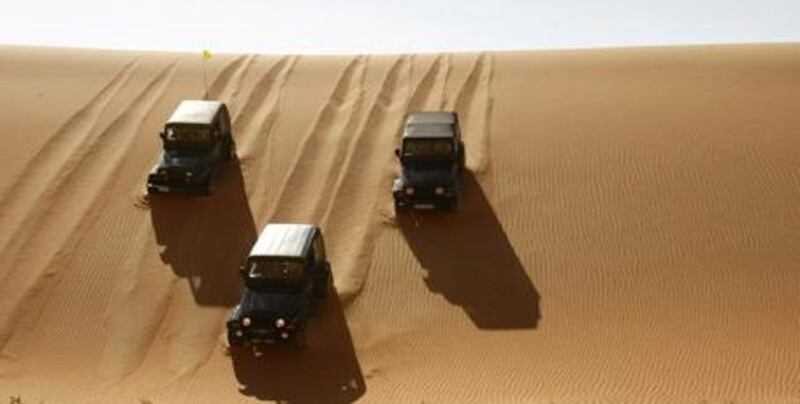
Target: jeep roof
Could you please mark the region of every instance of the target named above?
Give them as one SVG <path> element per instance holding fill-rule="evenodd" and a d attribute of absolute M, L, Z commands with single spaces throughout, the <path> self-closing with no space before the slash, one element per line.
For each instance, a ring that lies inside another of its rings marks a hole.
<path fill-rule="evenodd" d="M 403 138 L 451 138 L 457 135 L 456 125 L 458 120 L 455 112 L 439 111 L 434 112 L 416 112 L 408 115 L 403 133 Z"/>
<path fill-rule="evenodd" d="M 406 127 L 403 133 L 403 138 L 453 138 L 456 134 L 452 125 L 440 124 L 426 124 L 424 125 L 415 125 Z"/>
<path fill-rule="evenodd" d="M 166 125 L 181 124 L 186 124 L 209 125 L 213 122 L 220 110 L 224 107 L 224 103 L 220 101 L 194 100 L 184 100 L 178 106 L 168 120 Z"/>
<path fill-rule="evenodd" d="M 406 125 L 429 124 L 434 124 L 455 125 L 457 122 L 457 116 L 455 112 L 447 111 L 429 111 L 425 112 L 415 112 L 408 114 L 406 121 Z"/>
<path fill-rule="evenodd" d="M 271 257 L 294 258 L 300 258 L 304 257 L 317 230 L 316 226 L 305 224 L 271 224 L 266 225 L 252 249 L 251 248 L 250 257 Z"/>

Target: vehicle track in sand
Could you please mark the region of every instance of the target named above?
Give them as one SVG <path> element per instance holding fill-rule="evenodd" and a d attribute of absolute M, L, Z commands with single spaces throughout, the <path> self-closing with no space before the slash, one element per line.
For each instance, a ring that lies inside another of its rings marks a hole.
<path fill-rule="evenodd" d="M 42 146 L 31 158 L 0 198 L 0 257 L 8 257 L 14 254 L 13 249 L 20 248 L 21 243 L 13 241 L 21 237 L 30 223 L 37 220 L 37 211 L 31 208 L 33 201 L 49 200 L 54 195 L 53 184 L 75 169 L 97 135 L 95 129 L 98 120 L 120 88 L 126 84 L 136 67 L 136 60 L 128 63 L 107 82 L 100 91 L 62 124 L 45 142 Z"/>
<path fill-rule="evenodd" d="M 232 101 L 241 89 L 241 84 L 251 68 L 258 58 L 257 55 L 249 55 L 245 54 L 237 57 L 226 65 L 220 73 L 216 76 L 206 92 L 203 95 L 203 99 L 216 100 L 227 100 Z"/>
<path fill-rule="evenodd" d="M 489 140 L 491 129 L 491 121 L 493 102 L 491 91 L 492 78 L 494 73 L 493 55 L 482 53 L 477 58 L 465 81 L 460 88 L 451 107 L 458 113 L 465 145 L 467 167 L 479 178 L 490 168 L 490 159 Z"/>
<path fill-rule="evenodd" d="M 408 100 L 407 112 L 443 109 L 447 99 L 446 94 L 447 81 L 452 68 L 449 54 L 439 54 L 435 58 L 422 77 Z M 398 130 L 398 136 L 401 131 Z"/>
<path fill-rule="evenodd" d="M 337 289 L 345 305 L 357 295 L 366 281 L 375 240 L 380 230 L 382 219 L 380 211 L 381 203 L 390 193 L 392 177 L 391 166 L 396 139 L 396 134 L 400 127 L 412 87 L 410 82 L 411 56 L 405 55 L 397 58 L 383 79 L 379 91 L 368 112 L 365 120 L 348 146 L 346 161 L 333 186 L 335 192 L 329 200 L 321 220 L 331 250 L 335 252 L 334 258 Z"/>
<path fill-rule="evenodd" d="M 349 137 L 357 128 L 362 118 L 365 99 L 364 80 L 368 63 L 368 59 L 362 55 L 353 58 L 343 70 L 327 100 L 317 115 L 304 138 L 288 173 L 282 184 L 274 210 L 270 216 L 272 221 L 297 221 L 318 223 L 324 212 L 320 210 L 322 201 L 330 197 L 333 191 L 331 181 L 337 174 L 341 168 L 345 146 Z"/>
<path fill-rule="evenodd" d="M 84 132 L 84 142 L 72 152 L 70 168 L 61 175 L 51 178 L 48 197 L 39 197 L 30 209 L 32 219 L 27 222 L 24 235 L 18 235 L 11 250 L 5 250 L 3 257 L 3 266 L 15 269 L 3 277 L 3 281 L 12 281 L 21 287 L 3 294 L 0 298 L 4 311 L 3 316 L 11 319 L 3 324 L 3 328 L 0 332 L 0 343 L 6 348 L 13 335 L 29 333 L 35 325 L 47 300 L 51 288 L 59 282 L 59 278 L 69 275 L 60 272 L 69 261 L 72 250 L 87 229 L 93 225 L 101 213 L 104 205 L 110 196 L 103 191 L 115 180 L 116 172 L 122 164 L 128 148 L 135 138 L 140 126 L 172 79 L 177 67 L 177 63 L 171 63 L 156 74 L 111 123 L 102 129 Z M 82 315 L 79 313 L 67 313 L 65 318 Z"/>
<path fill-rule="evenodd" d="M 272 157 L 276 152 L 271 141 L 274 130 L 279 121 L 281 104 L 283 100 L 285 87 L 291 78 L 297 64 L 300 60 L 300 56 L 284 56 L 272 64 L 259 78 L 246 98 L 242 109 L 234 112 L 233 123 L 234 135 L 237 139 L 237 147 L 239 159 L 242 163 L 245 176 L 252 179 L 253 187 L 247 191 L 254 205 L 259 207 L 254 213 L 254 217 L 258 218 L 262 217 L 270 206 L 268 202 L 273 196 L 271 192 L 275 186 L 262 178 L 273 178 L 271 174 L 273 164 Z"/>

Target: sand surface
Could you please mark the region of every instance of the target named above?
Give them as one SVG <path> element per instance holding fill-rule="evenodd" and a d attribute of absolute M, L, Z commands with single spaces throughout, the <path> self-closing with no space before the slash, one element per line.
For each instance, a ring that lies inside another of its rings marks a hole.
<path fill-rule="evenodd" d="M 203 63 L 199 55 L 0 47 L 0 398 L 21 397 L 24 402 L 194 402 L 421 402 L 800 402 L 800 45 L 763 45 L 611 50 L 386 56 L 303 56 L 217 55 Z M 314 222 L 324 229 L 338 292 L 312 322 L 307 351 L 271 350 L 259 361 L 227 356 L 223 322 L 242 291 L 236 268 L 260 229 L 270 221 Z M 393 153 L 405 112 L 426 109 L 455 109 L 461 116 L 469 170 L 461 212 L 455 215 L 394 216 L 389 188 L 398 169 Z M 229 103 L 241 161 L 226 167 L 213 197 L 145 198 L 143 182 L 161 147 L 157 132 L 179 101 L 207 96 Z M 203 89 L 203 65 L 207 71 L 208 93 Z"/>

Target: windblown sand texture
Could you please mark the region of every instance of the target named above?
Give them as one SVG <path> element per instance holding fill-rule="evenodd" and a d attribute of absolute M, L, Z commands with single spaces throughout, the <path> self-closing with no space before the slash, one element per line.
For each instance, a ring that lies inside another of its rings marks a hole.
<path fill-rule="evenodd" d="M 251 402 L 264 399 L 294 402 L 588 402 L 800 402 L 800 48 L 797 44 L 576 51 L 383 56 L 297 56 L 217 55 L 204 62 L 199 55 L 0 47 L 0 400 L 19 396 L 23 403 Z M 268 350 L 260 361 L 227 356 L 223 322 L 242 291 L 236 268 L 260 230 L 269 221 L 314 222 L 324 229 L 338 292 L 311 323 L 308 350 Z M 394 216 L 389 188 L 398 168 L 393 152 L 405 112 L 454 108 L 461 116 L 469 170 L 461 213 Z M 144 180 L 161 147 L 157 132 L 180 100 L 207 97 L 229 103 L 240 160 L 225 168 L 213 197 L 144 197 Z M 207 95 L 202 85 L 204 64 L 209 82 Z"/>

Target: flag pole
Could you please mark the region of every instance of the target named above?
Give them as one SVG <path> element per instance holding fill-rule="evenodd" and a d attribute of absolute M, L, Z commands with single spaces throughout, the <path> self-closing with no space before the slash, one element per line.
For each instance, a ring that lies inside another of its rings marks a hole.
<path fill-rule="evenodd" d="M 206 67 L 206 60 L 211 58 L 212 54 L 211 53 L 208 49 L 204 49 L 202 53 L 202 62 L 203 78 L 204 86 L 205 90 L 204 99 L 207 99 L 209 95 L 207 80 Z"/>

